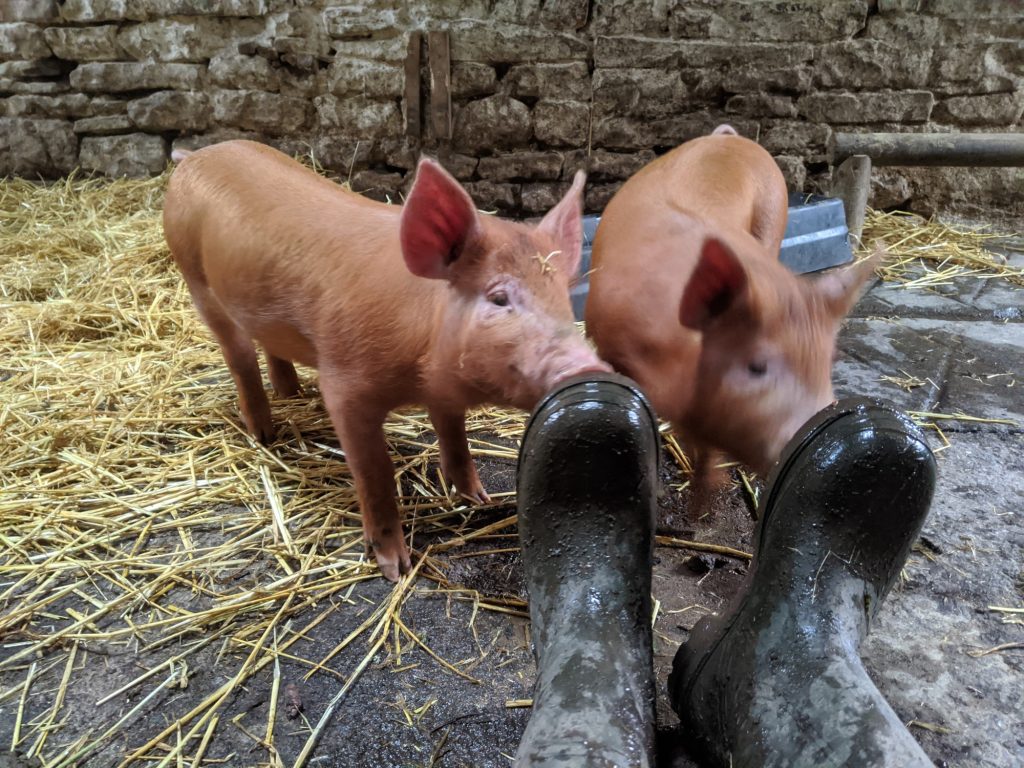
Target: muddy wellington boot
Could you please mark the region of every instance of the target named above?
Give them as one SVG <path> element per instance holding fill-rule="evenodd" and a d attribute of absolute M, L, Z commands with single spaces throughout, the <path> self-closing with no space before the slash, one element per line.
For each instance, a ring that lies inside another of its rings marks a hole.
<path fill-rule="evenodd" d="M 653 765 L 655 691 L 652 666 L 651 578 L 659 438 L 652 410 L 633 381 L 614 374 L 589 374 L 567 380 L 546 397 L 531 416 L 521 447 L 518 468 L 518 520 L 538 673 L 531 716 L 517 752 L 514 765 L 568 768 L 639 768 Z"/>
<path fill-rule="evenodd" d="M 755 538 L 755 559 L 739 596 L 719 617 L 702 619 L 677 653 L 669 681 L 670 698 L 681 719 L 683 739 L 711 765 L 736 767 L 927 766 L 933 765 L 867 675 L 857 652 L 881 603 L 900 572 L 928 512 L 935 480 L 935 461 L 920 431 L 908 418 L 873 400 L 849 399 L 825 409 L 804 426 L 787 447 L 768 481 Z"/>

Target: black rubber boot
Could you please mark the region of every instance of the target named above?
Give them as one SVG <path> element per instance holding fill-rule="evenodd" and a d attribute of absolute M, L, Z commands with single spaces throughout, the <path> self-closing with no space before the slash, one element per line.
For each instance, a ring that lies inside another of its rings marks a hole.
<path fill-rule="evenodd" d="M 520 453 L 518 471 L 518 519 L 538 672 L 532 714 L 516 755 L 515 766 L 558 766 L 562 768 L 634 768 L 653 764 L 655 690 L 652 670 L 651 577 L 659 437 L 653 413 L 634 382 L 615 374 L 589 374 L 568 380 L 547 396 L 530 418 Z"/>
<path fill-rule="evenodd" d="M 820 412 L 790 442 L 769 479 L 755 536 L 755 560 L 739 596 L 720 617 L 702 619 L 677 653 L 669 683 L 670 698 L 682 721 L 683 737 L 695 752 L 714 766 L 788 766 L 916 767 L 933 765 L 866 674 L 857 650 L 882 602 L 899 573 L 928 513 L 935 480 L 935 461 L 920 432 L 909 419 L 877 402 L 858 399 L 843 401 Z"/>

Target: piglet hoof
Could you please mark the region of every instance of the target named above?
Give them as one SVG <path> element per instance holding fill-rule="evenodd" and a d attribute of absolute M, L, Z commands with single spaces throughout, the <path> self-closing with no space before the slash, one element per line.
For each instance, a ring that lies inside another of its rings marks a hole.
<path fill-rule="evenodd" d="M 383 576 L 390 581 L 397 582 L 403 574 L 408 573 L 411 569 L 411 561 L 409 552 L 403 540 L 399 534 L 394 540 L 385 540 L 374 542 L 372 548 L 379 568 Z"/>
<path fill-rule="evenodd" d="M 246 425 L 248 431 L 261 445 L 269 445 L 274 441 L 276 434 L 268 408 L 267 414 L 256 417 L 243 414 L 243 419 Z"/>
<path fill-rule="evenodd" d="M 478 480 L 477 487 L 470 491 L 464 492 L 460 491 L 460 496 L 465 499 L 477 505 L 482 505 L 490 503 L 491 499 Z"/>
<path fill-rule="evenodd" d="M 445 475 L 453 484 L 460 497 L 476 504 L 489 504 L 491 500 L 484 488 L 473 463 L 469 461 L 468 465 L 461 466 L 455 469 L 448 467 L 443 468 Z"/>

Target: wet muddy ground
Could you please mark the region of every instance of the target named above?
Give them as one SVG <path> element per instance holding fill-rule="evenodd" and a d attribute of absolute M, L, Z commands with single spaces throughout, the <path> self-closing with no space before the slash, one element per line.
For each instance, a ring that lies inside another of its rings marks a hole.
<path fill-rule="evenodd" d="M 861 302 L 843 329 L 835 377 L 838 393 L 881 396 L 908 410 L 1015 420 L 1017 426 L 941 418 L 928 434 L 939 461 L 939 483 L 932 511 L 902 579 L 890 595 L 863 650 L 867 668 L 879 687 L 937 765 L 972 767 L 1024 765 L 1024 535 L 1024 321 L 1021 289 L 999 281 L 970 280 L 936 294 L 877 284 Z M 411 629 L 459 674 L 407 641 L 384 645 L 343 698 L 306 765 L 338 768 L 428 766 L 508 767 L 528 717 L 534 667 L 522 605 L 507 599 L 501 612 L 485 607 L 499 597 L 525 598 L 514 528 L 505 528 L 480 541 L 439 554 L 455 591 L 421 578 L 401 614 Z M 261 669 L 226 705 L 201 765 L 292 765 L 314 724 L 370 649 L 362 639 L 357 652 L 340 654 L 307 680 L 308 666 L 281 655 L 279 666 Z M 674 652 L 698 617 L 723 605 L 742 582 L 746 561 L 729 557 L 697 557 L 689 550 L 658 546 L 653 588 L 659 605 L 655 629 L 656 672 L 659 686 L 659 766 L 689 766 L 663 687 Z M 75 664 L 75 685 L 67 688 L 55 743 L 94 739 L 138 702 L 130 694 L 95 703 L 147 669 L 164 676 L 161 665 L 176 652 L 174 643 L 156 649 L 83 647 Z M 172 686 L 143 708 L 139 717 L 80 765 L 117 766 L 132 749 L 213 693 L 229 678 L 219 642 L 190 654 L 187 687 Z M 682 475 L 671 461 L 664 461 L 658 534 L 722 544 L 750 552 L 753 524 L 743 492 L 737 490 L 704 520 L 689 519 Z M 366 619 L 393 587 L 377 577 L 306 608 L 292 629 L 307 628 L 289 652 L 298 658 L 322 658 Z M 24 716 L 41 712 L 60 690 L 64 664 L 42 670 Z M 0 767 L 36 765 L 8 753 L 18 701 L 0 701 Z M 491 492 L 513 489 L 514 462 L 487 458 L 480 462 L 484 483 Z M 274 753 L 263 744 L 275 682 L 282 693 L 274 721 Z M 511 505 L 475 513 L 473 527 L 491 525 L 515 512 Z M 16 684 L 26 672 L 0 673 L 0 692 Z"/>

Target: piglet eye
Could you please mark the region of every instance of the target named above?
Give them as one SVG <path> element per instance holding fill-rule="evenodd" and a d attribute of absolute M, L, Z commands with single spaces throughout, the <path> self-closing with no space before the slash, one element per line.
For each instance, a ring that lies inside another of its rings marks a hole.
<path fill-rule="evenodd" d="M 748 366 L 748 371 L 755 376 L 762 376 L 766 374 L 767 370 L 767 363 L 764 361 L 756 361 L 750 363 Z"/>
<path fill-rule="evenodd" d="M 504 307 L 509 305 L 509 300 L 507 292 L 498 290 L 500 291 L 495 291 L 487 296 L 488 301 L 493 304 L 500 307 Z"/>

